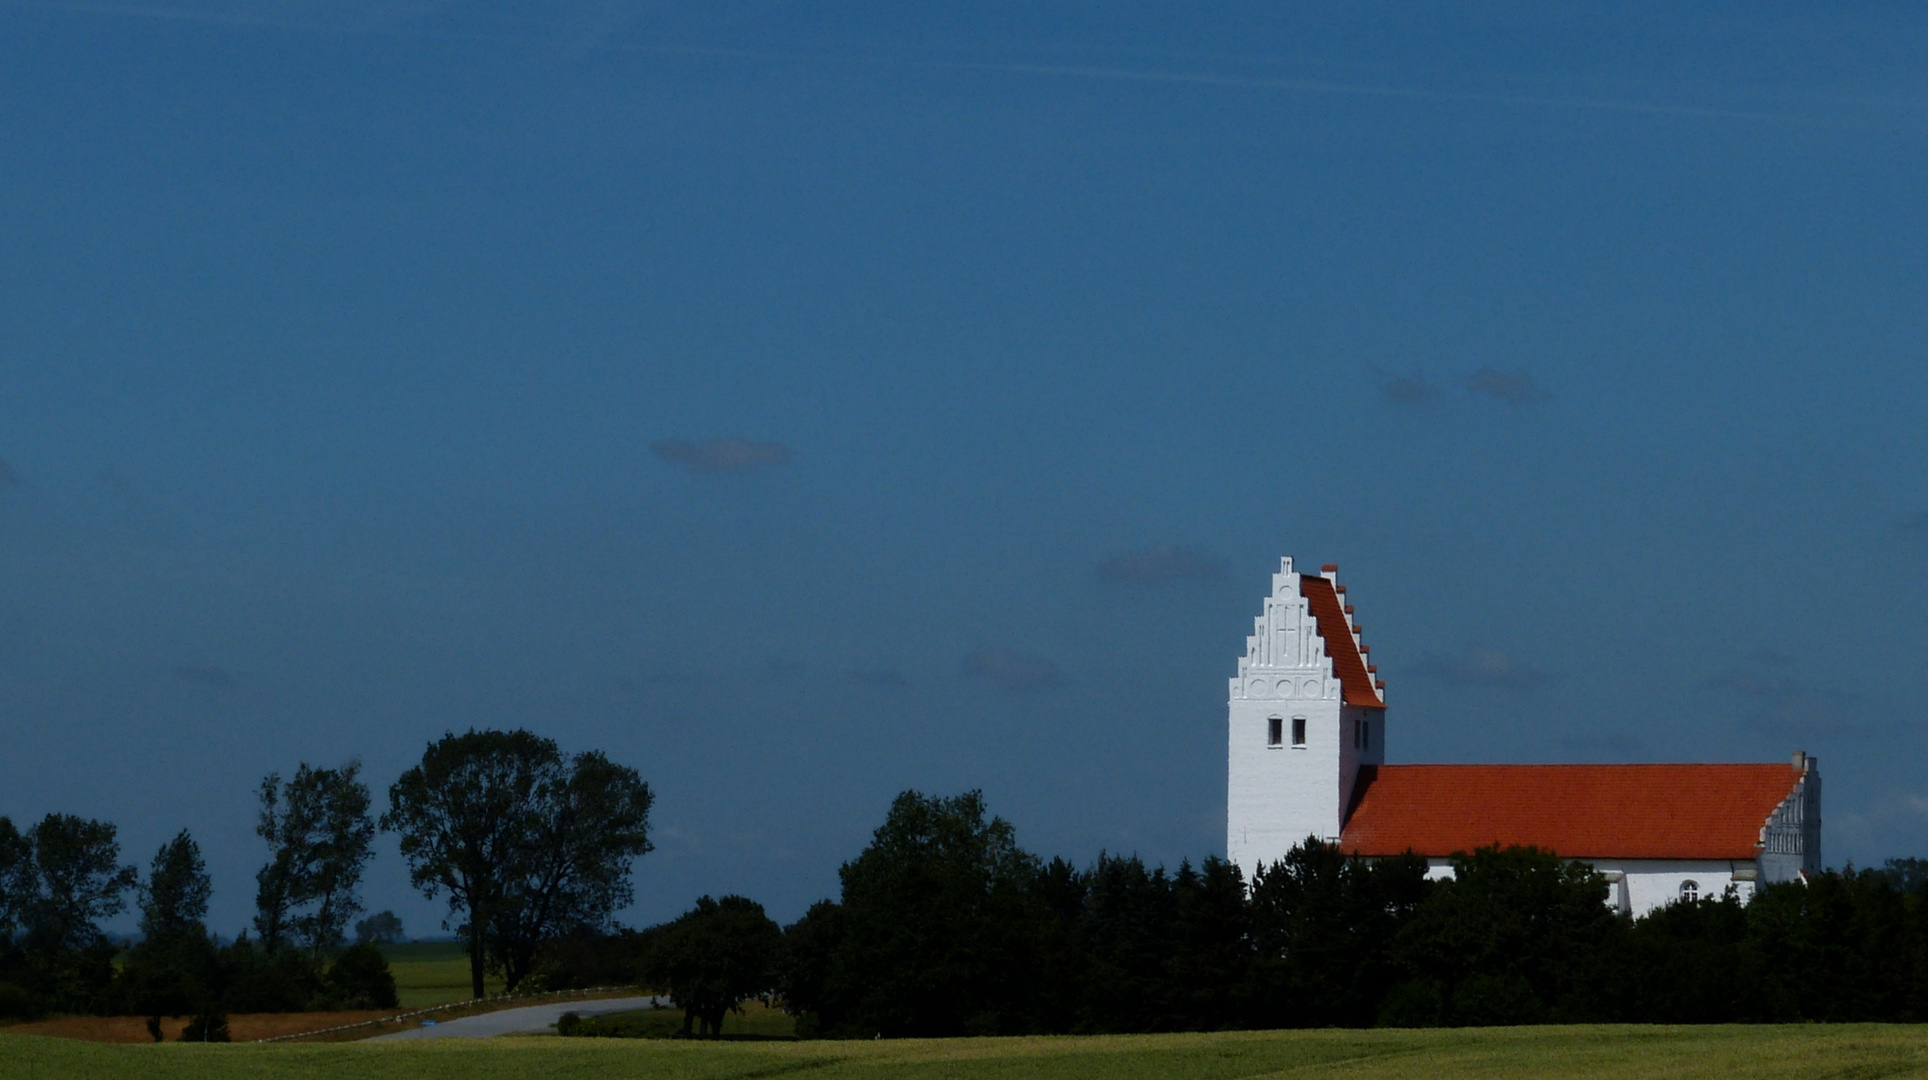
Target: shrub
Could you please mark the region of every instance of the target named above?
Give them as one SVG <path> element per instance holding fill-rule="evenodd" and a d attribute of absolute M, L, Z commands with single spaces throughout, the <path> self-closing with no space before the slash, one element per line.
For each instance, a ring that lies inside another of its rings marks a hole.
<path fill-rule="evenodd" d="M 398 1007 L 398 1000 L 395 979 L 378 947 L 372 944 L 360 944 L 343 950 L 329 970 L 326 979 L 328 997 L 340 1008 L 355 1009 L 381 1009 Z"/>

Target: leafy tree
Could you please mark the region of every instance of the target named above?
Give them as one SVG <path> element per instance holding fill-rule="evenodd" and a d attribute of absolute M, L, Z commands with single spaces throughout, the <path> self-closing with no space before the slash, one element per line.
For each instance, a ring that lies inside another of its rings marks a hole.
<path fill-rule="evenodd" d="M 259 788 L 260 810 L 256 831 L 270 846 L 270 858 L 258 874 L 256 929 L 264 945 L 272 950 L 292 941 L 307 947 L 315 961 L 343 942 L 347 925 L 361 909 L 358 892 L 361 875 L 371 855 L 375 827 L 369 816 L 370 796 L 367 786 L 359 780 L 360 762 L 352 761 L 338 769 L 316 769 L 303 762 L 284 788 L 279 774 L 270 774 Z"/>
<path fill-rule="evenodd" d="M 844 937 L 842 907 L 834 901 L 826 899 L 813 904 L 799 920 L 784 929 L 784 949 L 779 961 L 777 985 L 787 1011 L 798 1017 L 797 1035 L 811 1038 L 819 1033 L 834 961 Z"/>
<path fill-rule="evenodd" d="M 501 969 L 511 991 L 532 971 L 541 942 L 577 927 L 600 927 L 633 896 L 628 874 L 634 859 L 652 849 L 646 833 L 653 794 L 635 770 L 614 764 L 598 751 L 565 758 L 552 740 L 523 731 L 475 731 L 447 735 L 427 748 L 421 763 L 407 771 L 390 789 L 390 808 L 382 817 L 382 828 L 397 832 L 414 884 L 430 898 L 445 894 L 458 929 L 468 941 L 473 993 L 482 997 L 485 969 Z"/>
<path fill-rule="evenodd" d="M 1414 856 L 1369 860 L 1344 855 L 1336 846 L 1310 836 L 1277 863 L 1259 868 L 1252 884 L 1250 899 L 1256 954 L 1254 1006 L 1246 1021 L 1262 1027 L 1367 1026 L 1377 1021 L 1381 1001 L 1400 975 L 1389 954 L 1393 940 L 1427 895 L 1425 860 Z"/>
<path fill-rule="evenodd" d="M 98 923 L 125 910 L 124 894 L 139 881 L 135 867 L 120 865 L 116 828 L 112 823 L 63 814 L 49 814 L 28 832 L 31 854 L 24 884 L 24 919 L 29 947 L 43 953 L 84 950 L 105 940 Z"/>
<path fill-rule="evenodd" d="M 740 1010 L 740 1002 L 773 989 L 783 945 L 782 931 L 758 903 L 734 894 L 717 900 L 703 895 L 692 910 L 676 919 L 645 932 L 644 980 L 668 990 L 672 1001 L 685 1012 L 684 1035 L 693 1034 L 693 1025 L 700 1020 L 703 1036 L 720 1037 L 726 1013 Z"/>
<path fill-rule="evenodd" d="M 1901 893 L 1928 895 L 1928 859 L 1916 858 L 1893 858 L 1886 860 L 1880 873 L 1889 879 Z"/>
<path fill-rule="evenodd" d="M 343 950 L 331 964 L 326 979 L 327 992 L 335 1007 L 346 1009 L 380 1009 L 398 1007 L 396 982 L 380 949 L 373 943 L 360 943 Z"/>
<path fill-rule="evenodd" d="M 1532 1023 L 1559 1017 L 1576 989 L 1576 976 L 1588 958 L 1625 924 L 1607 905 L 1606 880 L 1589 867 L 1532 847 L 1488 848 L 1453 857 L 1455 877 L 1435 884 L 1432 893 L 1400 930 L 1394 948 L 1414 979 L 1390 999 L 1388 1020 L 1403 1023 L 1492 1024 Z"/>
<path fill-rule="evenodd" d="M 402 921 L 390 910 L 384 910 L 355 923 L 355 944 L 399 944 L 406 940 Z"/>
<path fill-rule="evenodd" d="M 32 846 L 27 837 L 23 836 L 9 818 L 0 815 L 0 951 L 4 951 L 12 942 L 13 937 L 24 922 L 27 899 L 30 893 Z"/>
<path fill-rule="evenodd" d="M 821 1002 L 826 1030 L 840 1034 L 937 1036 L 1022 1031 L 1032 1027 L 1037 998 L 1037 937 L 1049 914 L 1028 890 L 1040 870 L 1036 858 L 1017 847 L 1013 828 L 1000 818 L 987 819 L 982 792 L 973 791 L 951 798 L 932 798 L 910 790 L 899 795 L 865 851 L 841 868 L 843 934 Z"/>
<path fill-rule="evenodd" d="M 152 863 L 147 882 L 140 888 L 141 928 L 144 937 L 161 938 L 186 933 L 205 935 L 204 921 L 211 895 L 211 883 L 198 847 L 186 829 L 159 849 Z"/>
<path fill-rule="evenodd" d="M 124 956 L 116 979 L 115 996 L 120 1009 L 149 1016 L 150 1032 L 158 1033 L 160 1017 L 183 1015 L 212 1001 L 219 978 L 218 954 L 203 925 L 212 888 L 199 849 L 185 829 L 158 850 L 140 894 L 142 940 Z"/>

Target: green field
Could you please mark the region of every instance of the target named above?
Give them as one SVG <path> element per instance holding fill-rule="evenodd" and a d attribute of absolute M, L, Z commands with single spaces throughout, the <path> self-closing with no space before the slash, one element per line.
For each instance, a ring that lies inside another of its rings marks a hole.
<path fill-rule="evenodd" d="M 469 960 L 460 941 L 436 942 L 415 942 L 381 947 L 396 979 L 400 1006 L 404 1009 L 415 1009 L 472 999 Z M 490 978 L 486 984 L 488 993 L 500 993 L 503 988 L 500 978 Z"/>
<path fill-rule="evenodd" d="M 791 1075 L 828 1079 L 889 1077 L 1018 1080 L 1221 1080 L 1263 1076 L 1379 1078 L 1529 1077 L 1538 1078 L 1847 1078 L 1928 1077 L 1928 1027 L 1803 1025 L 1779 1027 L 1554 1027 L 1495 1029 L 1273 1032 L 1140 1036 L 773 1043 L 624 1040 L 543 1037 L 388 1044 L 214 1045 L 110 1045 L 22 1036 L 0 1036 L 0 1077 L 141 1080 L 145 1078 L 367 1078 L 371 1080 L 526 1080 L 533 1077 L 662 1078 L 669 1080 L 710 1080 Z"/>

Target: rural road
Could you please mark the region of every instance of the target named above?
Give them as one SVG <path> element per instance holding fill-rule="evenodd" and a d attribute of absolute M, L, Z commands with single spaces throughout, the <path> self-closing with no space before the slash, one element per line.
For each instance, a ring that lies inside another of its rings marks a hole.
<path fill-rule="evenodd" d="M 584 1001 L 556 1003 L 514 1008 L 450 1020 L 374 1037 L 366 1041 L 442 1038 L 478 1038 L 547 1031 L 564 1014 L 572 1011 L 584 1017 L 649 1008 L 667 1001 L 653 996 L 640 996 Z"/>

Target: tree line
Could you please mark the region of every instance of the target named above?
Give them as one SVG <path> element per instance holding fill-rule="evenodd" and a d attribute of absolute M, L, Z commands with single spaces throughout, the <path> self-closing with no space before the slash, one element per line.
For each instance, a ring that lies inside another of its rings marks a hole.
<path fill-rule="evenodd" d="M 1171 870 L 1107 852 L 1085 867 L 1028 853 L 977 792 L 946 798 L 903 792 L 863 851 L 840 868 L 840 891 L 785 927 L 745 896 L 704 897 L 680 917 L 642 930 L 614 927 L 612 915 L 630 902 L 632 863 L 647 851 L 652 792 L 637 773 L 595 751 L 571 755 L 528 731 L 448 733 L 388 788 L 388 809 L 377 818 L 358 763 L 268 776 L 259 787 L 256 831 L 270 851 L 258 874 L 252 931 L 222 946 L 204 926 L 211 886 L 195 840 L 184 830 L 157 851 L 145 874 L 122 863 L 113 824 L 53 813 L 23 832 L 0 817 L 0 1016 L 93 1011 L 161 1016 L 194 1015 L 190 1033 L 217 1039 L 227 1012 L 393 1006 L 395 986 L 375 941 L 401 935 L 392 912 L 364 918 L 359 883 L 379 830 L 395 833 L 415 887 L 448 905 L 446 925 L 466 944 L 475 996 L 491 971 L 514 989 L 636 984 L 667 992 L 684 1013 L 686 1033 L 717 1035 L 744 1000 L 761 996 L 797 1014 L 799 1035 L 870 1037 L 1603 1021 L 1691 1023 L 1928 1019 L 1928 861 L 1909 859 L 1764 888 L 1745 906 L 1731 895 L 1678 902 L 1634 920 L 1607 907 L 1607 881 L 1589 867 L 1534 848 L 1486 849 L 1455 856 L 1453 878 L 1431 881 L 1420 857 L 1359 859 L 1311 838 L 1249 880 L 1216 856 Z M 141 938 L 123 949 L 101 931 L 134 894 Z"/>
<path fill-rule="evenodd" d="M 1024 852 L 1008 822 L 989 816 L 978 792 L 945 799 L 904 792 L 863 852 L 841 867 L 841 892 L 782 929 L 745 897 L 707 898 L 672 923 L 551 949 L 551 980 L 638 981 L 671 991 L 692 1033 L 720 1032 L 726 1013 L 744 999 L 767 994 L 798 1015 L 799 1034 L 844 1037 L 1136 1032 L 1328 1026 L 1423 1026 L 1579 1022 L 1919 1021 L 1928 1019 L 1928 860 L 1892 860 L 1883 869 L 1823 873 L 1809 882 L 1767 885 L 1745 906 L 1732 895 L 1681 901 L 1633 920 L 1608 906 L 1608 882 L 1589 867 L 1534 848 L 1486 849 L 1456 856 L 1452 879 L 1428 880 L 1422 858 L 1359 859 L 1312 837 L 1246 882 L 1237 867 L 1215 857 L 1169 870 L 1107 853 L 1085 868 Z"/>
<path fill-rule="evenodd" d="M 498 973 L 513 991 L 528 979 L 543 943 L 569 934 L 599 933 L 631 898 L 631 863 L 651 848 L 646 831 L 653 794 L 637 772 L 593 751 L 566 756 L 553 741 L 522 730 L 447 733 L 388 789 L 388 808 L 377 820 L 359 762 L 326 769 L 302 763 L 290 778 L 271 773 L 259 786 L 256 833 L 270 853 L 257 874 L 253 925 L 229 944 L 220 944 L 205 925 L 212 885 L 197 843 L 185 829 L 157 851 L 146 873 L 123 863 L 114 823 L 55 813 L 24 830 L 0 816 L 0 1016 L 88 1013 L 147 1015 L 149 1031 L 159 1040 L 162 1016 L 193 1016 L 187 1038 L 224 1039 L 227 1013 L 395 1007 L 395 986 L 377 942 L 400 939 L 400 922 L 386 910 L 364 919 L 360 887 L 378 829 L 396 833 L 414 886 L 449 906 L 447 923 L 468 947 L 473 994 L 481 998 L 487 973 Z M 108 937 L 101 924 L 124 912 L 131 893 L 141 913 L 139 939 L 125 948 Z"/>

